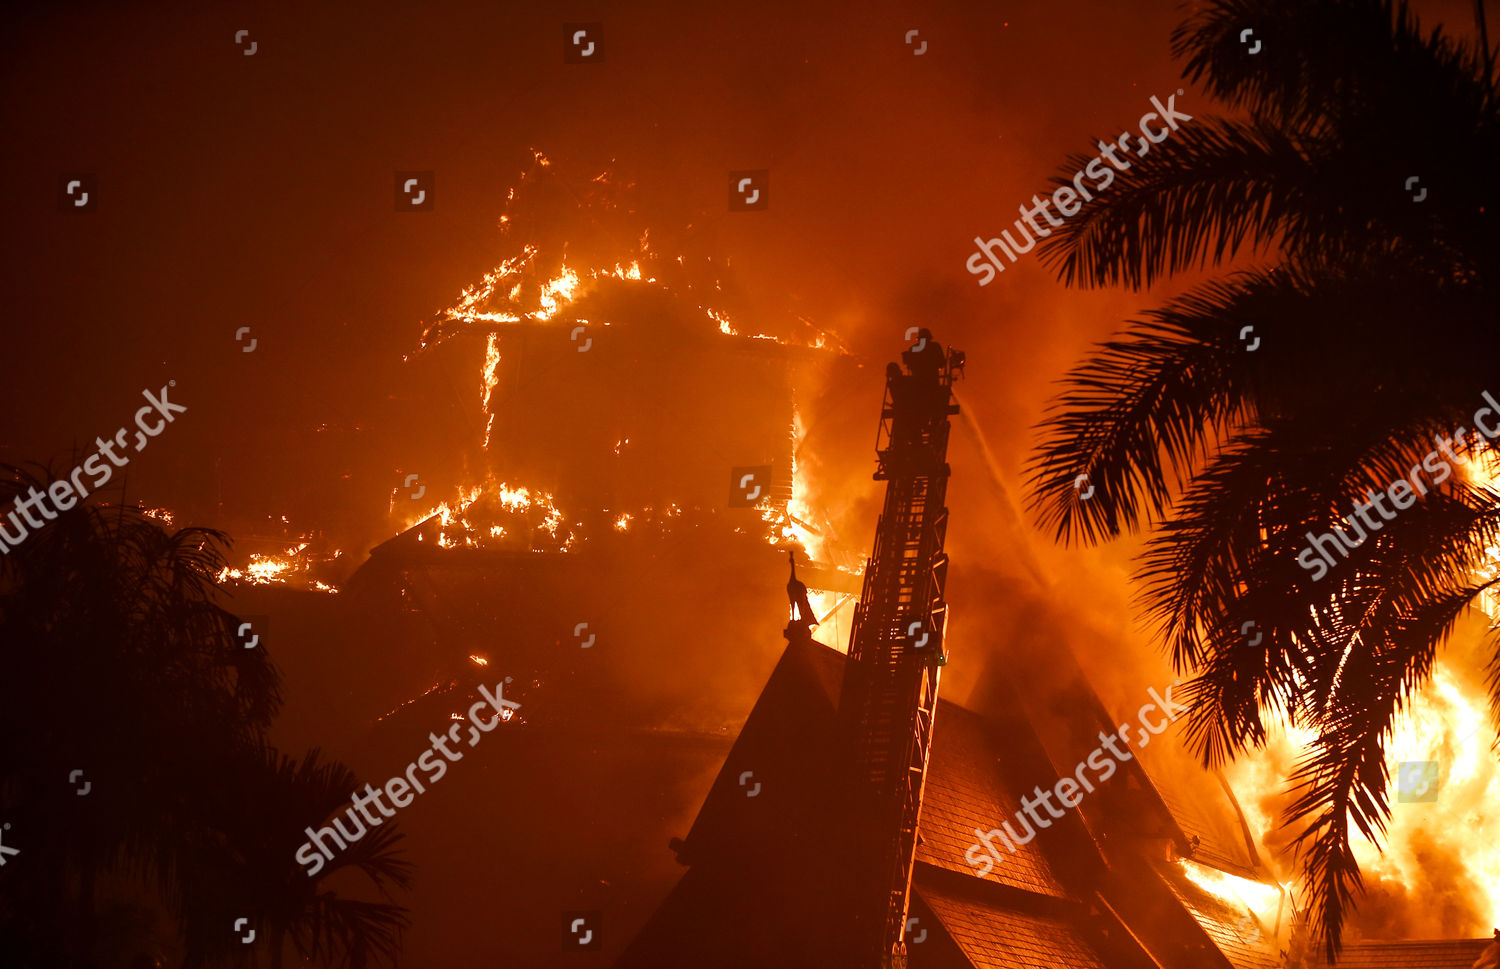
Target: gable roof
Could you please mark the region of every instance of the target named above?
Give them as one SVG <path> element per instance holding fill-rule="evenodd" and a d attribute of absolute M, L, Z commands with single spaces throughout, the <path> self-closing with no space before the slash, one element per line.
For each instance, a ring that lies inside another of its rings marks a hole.
<path fill-rule="evenodd" d="M 839 965 L 862 930 L 839 905 L 848 895 L 846 851 L 854 849 L 840 833 L 841 781 L 836 709 L 846 656 L 821 644 L 789 644 L 746 721 L 687 836 L 675 846 L 688 871 L 616 963 L 618 969 L 758 965 Z M 910 945 L 912 965 L 1073 967 L 1111 969 L 1098 952 L 1085 907 L 1046 845 L 1067 823 L 1022 846 L 982 880 L 963 857 L 980 830 L 992 829 L 1019 811 L 1018 784 L 1048 775 L 1047 759 L 1019 711 L 991 719 L 940 699 L 924 798 L 913 888 L 913 911 L 928 911 L 938 936 L 930 945 Z M 1076 819 L 1071 834 L 1088 839 Z"/>
<path fill-rule="evenodd" d="M 1148 967 L 1274 969 L 1285 964 L 1270 933 L 1251 913 L 1203 890 L 1166 858 L 1121 843 L 1105 854 L 1074 811 L 981 875 L 964 858 L 977 834 L 1014 817 L 1035 783 L 1048 787 L 1057 777 L 1021 703 L 1006 703 L 1003 690 L 985 715 L 941 699 L 935 721 L 913 875 L 908 945 L 910 969 L 1144 969 Z M 674 844 L 687 871 L 616 963 L 617 969 L 761 969 L 765 964 L 813 969 L 843 966 L 872 928 L 859 925 L 845 900 L 851 896 L 849 852 L 862 850 L 848 838 L 837 708 L 846 656 L 819 643 L 789 644 L 760 695 L 685 839 Z M 1471 969 L 1488 940 L 1354 944 L 1347 947 L 1337 969 Z M 1245 849 L 1234 831 L 1206 823 L 1188 802 L 1170 804 L 1184 832 L 1202 831 L 1223 846 L 1194 857 L 1229 872 L 1244 868 Z M 1197 801 L 1212 807 L 1210 791 Z"/>
<path fill-rule="evenodd" d="M 994 899 L 954 890 L 951 880 L 945 883 L 919 868 L 914 879 L 914 892 L 958 947 L 970 965 L 979 969 L 1109 969 L 1074 918 L 1038 912 L 1024 912 L 999 906 Z M 914 964 L 917 946 L 909 944 Z"/>
<path fill-rule="evenodd" d="M 919 827 L 917 861 L 972 876 L 977 873 L 964 856 L 977 837 L 976 831 L 991 831 L 1020 812 L 1020 798 L 1005 784 L 997 766 L 1002 754 L 1000 744 L 991 738 L 982 716 L 940 699 Z M 1016 889 L 1059 898 L 1075 898 L 1063 885 L 1036 839 L 1000 861 L 984 878 Z"/>
<path fill-rule="evenodd" d="M 1471 969 L 1485 951 L 1486 946 L 1494 944 L 1491 940 L 1478 939 L 1474 940 L 1441 940 L 1355 943 L 1346 946 L 1337 964 L 1337 969 Z"/>
<path fill-rule="evenodd" d="M 1159 876 L 1190 915 L 1197 921 L 1214 945 L 1234 969 L 1276 969 L 1283 965 L 1273 934 L 1274 927 L 1264 927 L 1251 908 L 1232 904 L 1201 889 L 1173 864 L 1157 861 L 1154 866 Z"/>

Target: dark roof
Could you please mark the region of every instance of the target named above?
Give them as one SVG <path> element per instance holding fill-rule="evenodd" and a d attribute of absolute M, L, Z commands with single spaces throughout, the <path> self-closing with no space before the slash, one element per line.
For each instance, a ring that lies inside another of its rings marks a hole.
<path fill-rule="evenodd" d="M 838 905 L 849 889 L 840 853 L 852 847 L 843 836 L 836 738 L 836 709 L 846 656 L 814 642 L 789 645 L 770 676 L 678 853 L 689 870 L 616 963 L 617 969 L 759 965 L 838 966 L 861 930 Z M 924 966 L 1111 966 L 1090 947 L 1085 910 L 1039 839 L 1021 848 L 981 881 L 964 857 L 978 829 L 989 830 L 1019 810 L 1014 778 L 1002 776 L 1000 760 L 1024 762 L 1021 778 L 1046 769 L 1046 757 L 1022 724 L 998 722 L 940 700 L 924 800 L 914 896 L 937 920 L 930 944 L 912 947 L 912 969 Z M 1036 962 L 995 961 L 1013 950 Z M 761 785 L 753 799 L 746 788 Z M 1080 823 L 1073 834 L 1087 838 Z"/>
<path fill-rule="evenodd" d="M 1366 942 L 1347 945 L 1337 964 L 1338 969 L 1472 969 L 1491 940 L 1444 940 L 1389 942 Z"/>
<path fill-rule="evenodd" d="M 833 773 L 835 708 L 842 667 L 840 654 L 816 644 L 789 646 L 774 669 L 677 853 L 689 869 L 615 963 L 617 969 L 734 969 L 767 966 L 837 966 L 853 948 L 860 929 L 836 903 L 851 894 L 850 865 L 841 863 L 849 846 L 841 831 L 838 789 Z"/>
<path fill-rule="evenodd" d="M 1023 912 L 1005 908 L 994 899 L 986 899 L 951 889 L 930 877 L 919 867 L 915 880 L 915 892 L 963 954 L 969 965 L 982 969 L 1107 969 L 1107 965 L 1081 930 L 1076 919 L 1036 912 Z M 917 947 L 909 944 L 913 954 L 912 963 L 916 965 Z"/>
<path fill-rule="evenodd" d="M 1243 877 L 1258 879 L 1262 877 L 1261 862 L 1239 804 L 1220 773 L 1196 766 L 1196 758 L 1183 749 L 1182 731 L 1170 731 L 1157 738 L 1148 750 L 1136 749 L 1136 756 L 1184 837 L 1190 840 L 1192 858 L 1197 862 Z M 1165 784 L 1162 779 L 1178 778 L 1177 784 Z"/>
<path fill-rule="evenodd" d="M 1176 866 L 1167 862 L 1157 862 L 1154 868 L 1191 916 L 1197 921 L 1214 945 L 1235 969 L 1276 969 L 1283 965 L 1276 941 L 1276 926 L 1263 924 L 1255 912 L 1246 906 L 1229 902 L 1199 888 Z"/>
<path fill-rule="evenodd" d="M 917 851 L 918 861 L 973 876 L 977 871 L 965 860 L 965 854 L 976 839 L 976 830 L 988 831 L 1013 818 L 1020 810 L 1019 798 L 1003 782 L 997 767 L 1002 748 L 990 737 L 983 717 L 940 699 L 934 726 L 934 738 L 920 821 L 920 840 Z M 1058 897 L 1069 896 L 1035 839 L 1004 859 L 984 878 L 1027 891 Z"/>
<path fill-rule="evenodd" d="M 1071 811 L 980 878 L 964 857 L 977 835 L 1013 818 L 1034 785 L 1051 786 L 1058 776 L 1021 703 L 999 687 L 983 714 L 941 700 L 938 706 L 920 824 L 911 906 L 924 934 L 921 944 L 908 936 L 911 969 L 1147 969 L 1273 969 L 1281 965 L 1274 942 L 1252 914 L 1201 890 L 1174 864 L 1120 842 L 1107 862 L 1083 822 Z M 866 850 L 851 839 L 839 757 L 837 706 L 846 656 L 813 642 L 786 647 L 678 851 L 689 869 L 615 964 L 617 969 L 760 969 L 767 964 L 814 969 L 842 966 L 872 930 L 850 915 L 852 853 Z M 1382 946 L 1351 946 L 1340 969 L 1470 969 L 1482 943 L 1409 943 L 1383 947 L 1403 955 L 1380 962 Z M 1232 826 L 1210 825 L 1180 802 L 1173 805 L 1186 830 L 1212 833 L 1221 847 L 1199 860 L 1233 870 L 1248 857 Z M 1200 800 L 1210 814 L 1215 809 L 1211 792 Z"/>

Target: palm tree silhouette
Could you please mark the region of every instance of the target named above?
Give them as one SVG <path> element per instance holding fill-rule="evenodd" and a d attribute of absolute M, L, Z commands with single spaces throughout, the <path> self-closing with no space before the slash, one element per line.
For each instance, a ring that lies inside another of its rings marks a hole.
<path fill-rule="evenodd" d="M 1332 958 L 1361 880 L 1349 829 L 1378 841 L 1390 813 L 1383 743 L 1394 718 L 1431 670 L 1436 647 L 1486 583 L 1478 577 L 1486 548 L 1500 540 L 1500 496 L 1457 473 L 1384 526 L 1317 582 L 1296 559 L 1312 534 L 1330 531 L 1369 490 L 1384 491 L 1438 446 L 1434 438 L 1471 426 L 1485 390 L 1500 391 L 1493 213 L 1498 199 L 1489 170 L 1500 144 L 1496 88 L 1486 57 L 1421 28 L 1403 4 L 1362 0 L 1215 0 L 1176 30 L 1173 45 L 1188 77 L 1234 110 L 1235 116 L 1188 121 L 1049 238 L 1042 256 L 1070 284 L 1142 287 L 1168 276 L 1211 266 L 1233 270 L 1155 308 L 1075 368 L 1045 421 L 1029 471 L 1034 511 L 1061 540 L 1096 542 L 1155 525 L 1140 571 L 1145 603 L 1190 687 L 1189 740 L 1210 767 L 1264 742 L 1268 720 L 1285 717 L 1318 735 L 1292 776 L 1296 798 L 1288 810 L 1324 946 Z M 1064 186 L 1093 156 L 1075 156 L 1054 183 Z M 1253 56 L 1241 35 L 1249 28 L 1260 46 Z M 1085 501 L 1076 485 L 1084 474 L 1094 491 Z"/>
<path fill-rule="evenodd" d="M 281 937 L 289 936 L 301 952 L 356 967 L 393 953 L 405 918 L 399 905 L 358 901 L 320 890 L 293 859 L 305 825 L 317 823 L 358 788 L 346 766 L 319 762 L 316 751 L 295 764 L 265 747 L 265 731 L 279 706 L 278 677 L 264 649 L 245 649 L 238 636 L 240 619 L 218 604 L 225 535 L 208 529 L 186 528 L 171 532 L 133 507 L 82 504 L 57 514 L 0 556 L 0 807 L 10 845 L 25 843 L 0 880 L 0 947 L 25 967 L 88 965 L 104 943 L 95 909 L 96 882 L 105 872 L 132 877 L 144 891 L 149 883 L 180 922 L 192 966 L 241 958 L 246 950 L 230 932 L 237 916 L 263 920 L 273 938 L 272 963 L 279 966 Z M 355 866 L 379 888 L 407 886 L 410 867 L 393 852 L 400 833 L 387 821 L 326 869 Z M 45 492 L 50 476 L 0 466 L 0 510 L 33 488 Z"/>
<path fill-rule="evenodd" d="M 318 749 L 295 761 L 266 747 L 221 774 L 208 796 L 217 811 L 218 835 L 195 842 L 190 866 L 195 882 L 182 898 L 190 967 L 231 957 L 244 947 L 223 929 L 242 916 L 265 937 L 272 969 L 281 968 L 287 940 L 306 960 L 363 969 L 378 960 L 393 964 L 408 920 L 402 906 L 347 897 L 325 886 L 334 873 L 351 868 L 363 874 L 378 891 L 410 887 L 412 868 L 395 850 L 403 836 L 390 818 L 339 852 L 313 877 L 294 858 L 307 826 L 320 827 L 330 815 L 343 811 L 361 786 L 351 769 L 337 762 L 321 762 Z"/>

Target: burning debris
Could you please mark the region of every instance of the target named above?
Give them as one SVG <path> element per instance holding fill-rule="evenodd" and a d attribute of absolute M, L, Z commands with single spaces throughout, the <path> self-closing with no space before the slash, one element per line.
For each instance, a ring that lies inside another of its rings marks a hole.
<path fill-rule="evenodd" d="M 262 586 L 278 585 L 309 590 L 327 594 L 336 594 L 340 589 L 331 580 L 338 568 L 342 551 L 321 552 L 315 549 L 311 539 L 285 548 L 283 552 L 250 552 L 241 566 L 226 566 L 217 572 L 217 580 L 220 584 Z"/>
<path fill-rule="evenodd" d="M 791 314 L 775 322 L 776 333 L 760 332 L 746 338 L 732 321 L 738 311 L 749 312 L 746 301 L 727 280 L 729 269 L 710 258 L 664 257 L 651 242 L 651 234 L 622 199 L 630 186 L 618 186 L 607 173 L 581 183 L 568 181 L 541 152 L 533 152 L 534 162 L 508 194 L 506 210 L 499 218 L 501 247 L 511 252 L 424 327 L 420 342 L 421 350 L 476 329 L 493 337 L 510 324 L 547 324 L 567 330 L 574 342 L 573 327 L 611 326 L 615 315 L 642 304 L 642 297 L 663 296 L 692 321 L 719 335 L 814 349 L 839 348 L 842 342 Z M 496 344 L 490 341 L 481 382 L 487 401 L 498 356 Z"/>
<path fill-rule="evenodd" d="M 792 315 L 750 329 L 733 321 L 750 308 L 723 266 L 711 259 L 664 256 L 623 198 L 629 192 L 606 175 L 572 183 L 539 151 L 509 196 L 499 223 L 501 247 L 509 253 L 424 326 L 415 362 L 452 343 L 461 353 L 483 339 L 476 394 L 484 430 L 463 465 L 483 470 L 454 482 L 448 498 L 416 515 L 402 515 L 397 529 L 435 547 L 577 553 L 590 543 L 676 528 L 693 528 L 721 512 L 729 468 L 753 462 L 773 467 L 773 480 L 733 530 L 778 549 L 799 549 L 821 564 L 817 574 L 847 576 L 816 594 L 815 604 L 825 617 L 850 604 L 860 568 L 854 554 L 840 549 L 811 501 L 811 487 L 797 457 L 807 431 L 796 401 L 799 373 L 834 356 L 840 342 Z M 572 372 L 566 397 L 552 389 L 558 374 Z"/>

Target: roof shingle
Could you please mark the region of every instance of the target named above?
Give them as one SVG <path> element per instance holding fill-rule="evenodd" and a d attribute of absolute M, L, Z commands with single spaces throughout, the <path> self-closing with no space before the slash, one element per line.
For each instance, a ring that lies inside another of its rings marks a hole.
<path fill-rule="evenodd" d="M 1472 969 L 1490 941 L 1480 940 L 1448 940 L 1356 943 L 1346 946 L 1337 965 L 1338 969 Z"/>
<path fill-rule="evenodd" d="M 1105 965 L 1075 927 L 1062 918 L 1002 909 L 964 898 L 924 880 L 916 888 L 922 899 L 938 918 L 943 927 L 976 969 L 1105 969 Z"/>
<path fill-rule="evenodd" d="M 970 875 L 978 875 L 964 855 L 976 840 L 976 829 L 989 831 L 1014 818 L 1020 808 L 1018 799 L 1004 784 L 996 766 L 1000 752 L 986 733 L 984 721 L 979 715 L 941 700 L 934 725 L 934 738 L 920 818 L 921 837 L 916 856 L 918 861 Z M 1051 866 L 1034 839 L 1003 858 L 984 879 L 1052 897 L 1071 897 L 1054 875 Z"/>

